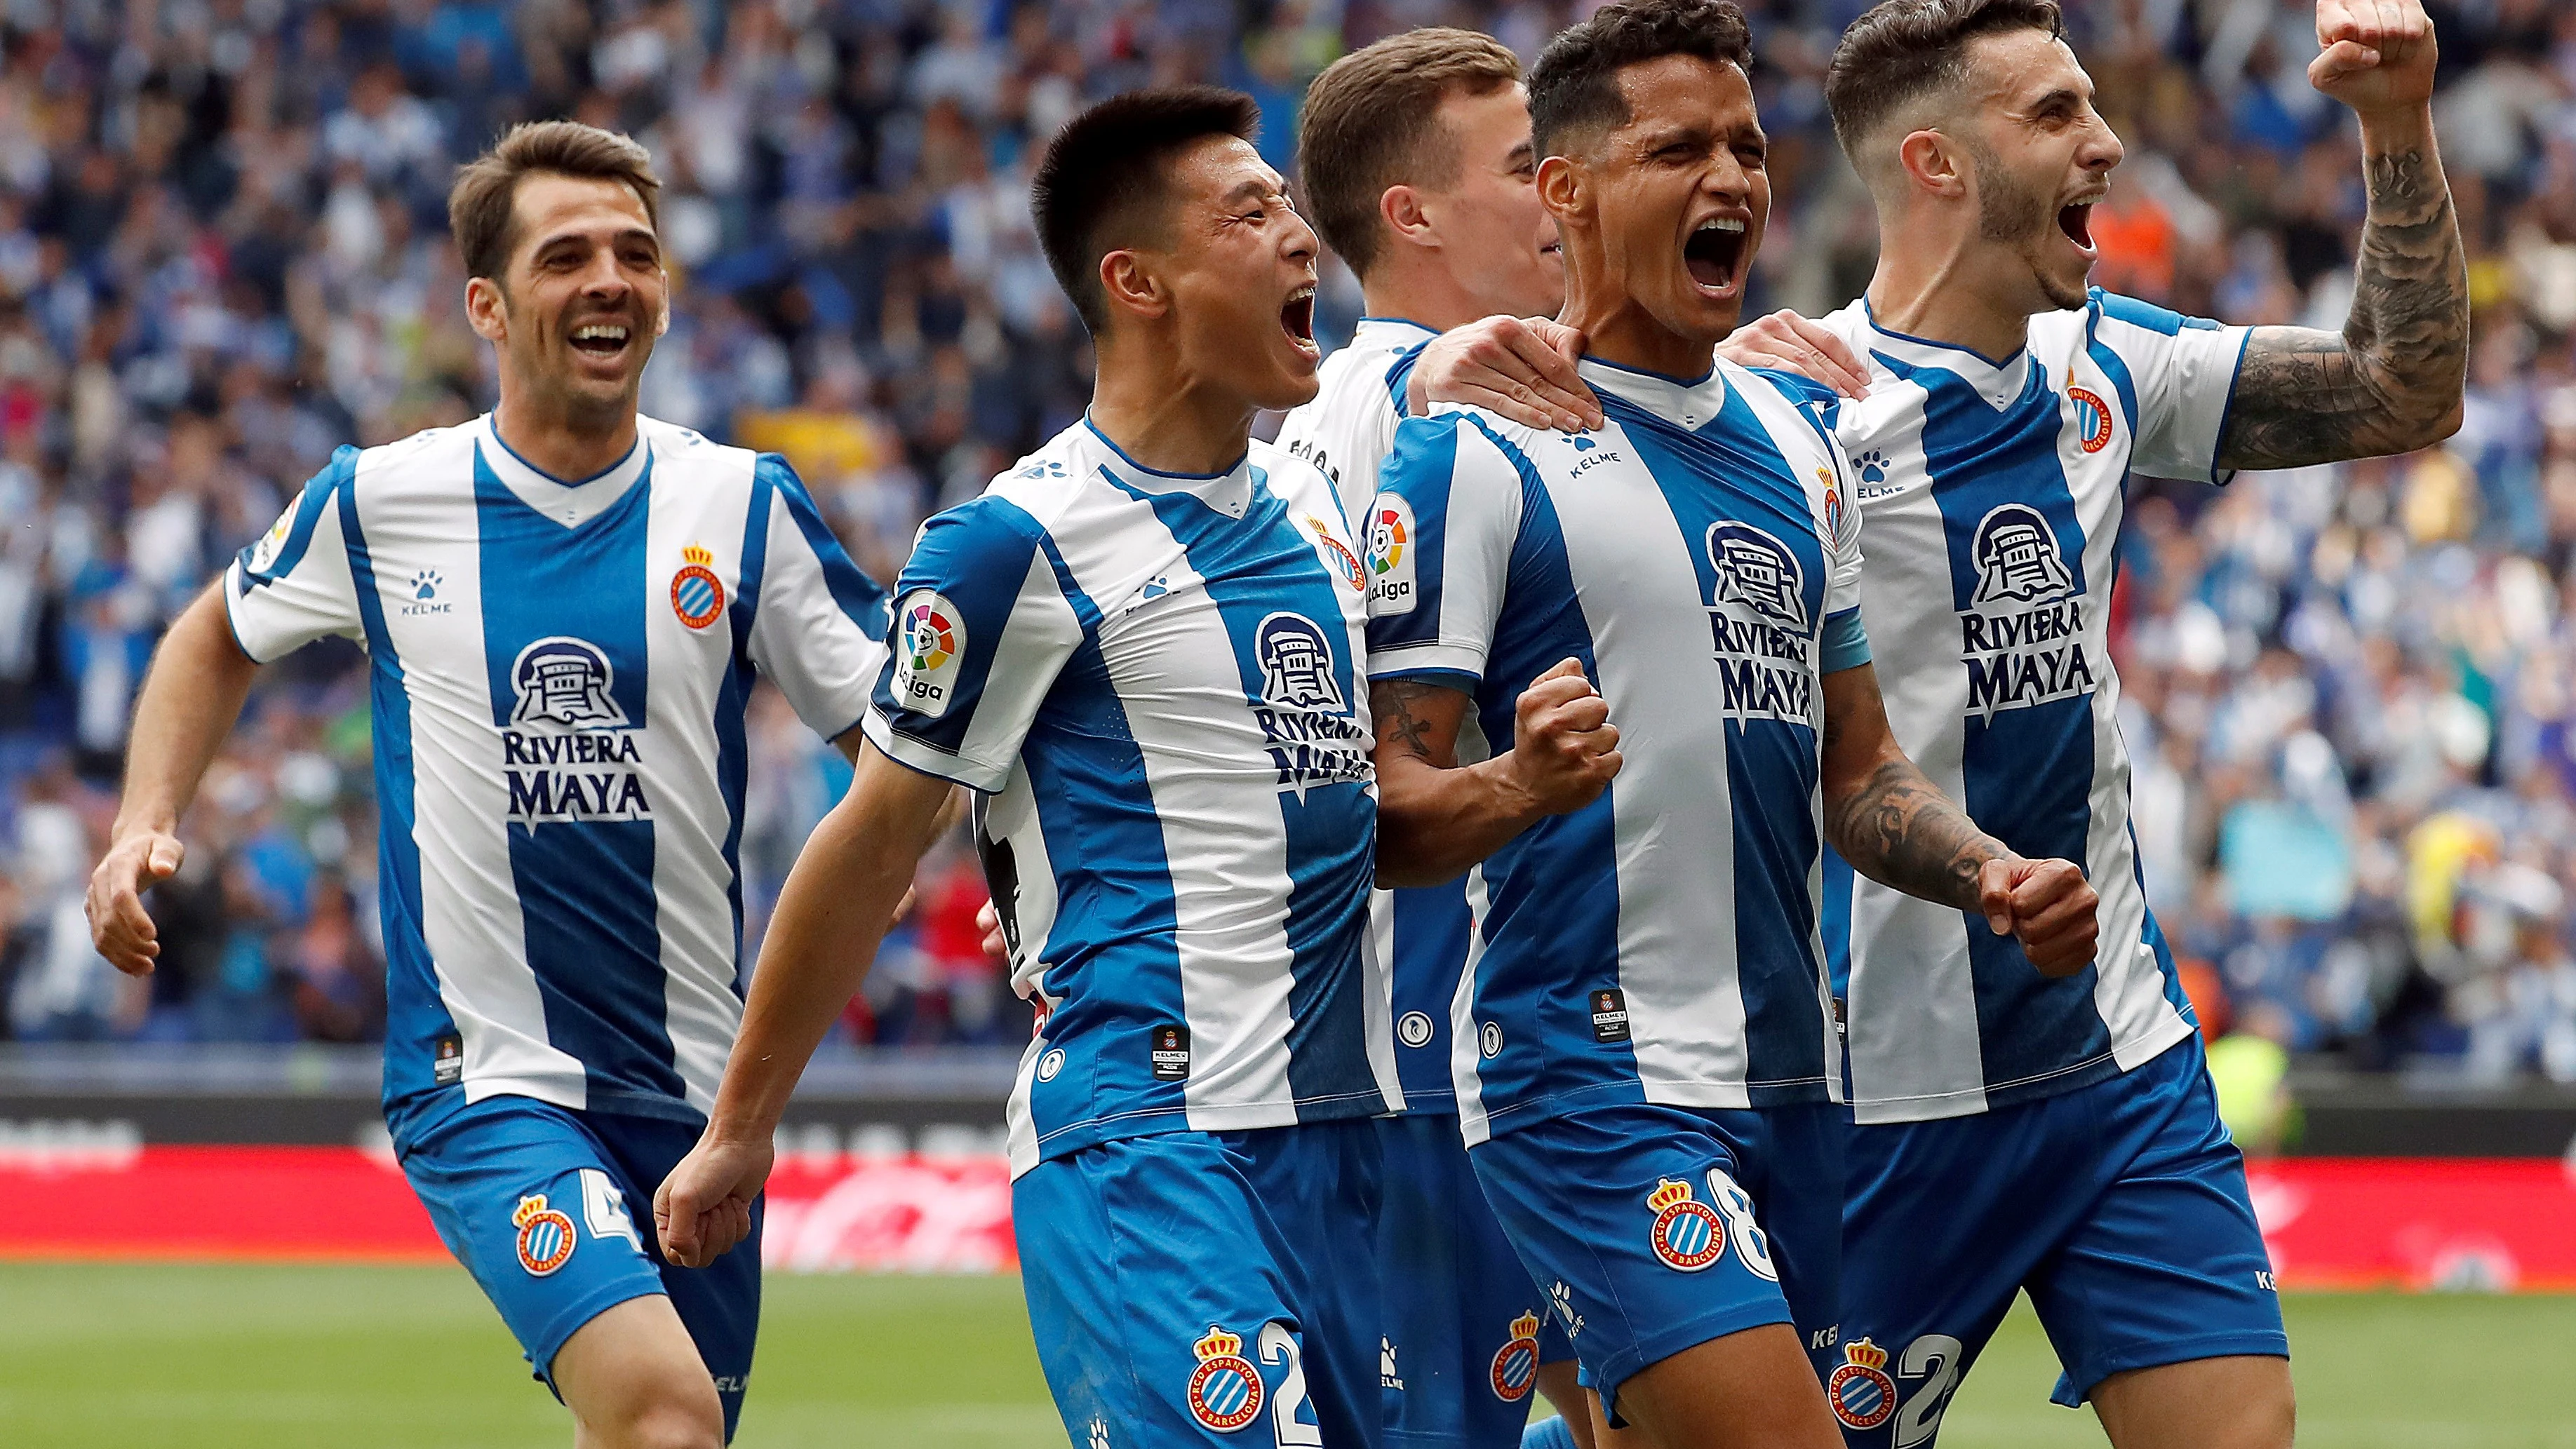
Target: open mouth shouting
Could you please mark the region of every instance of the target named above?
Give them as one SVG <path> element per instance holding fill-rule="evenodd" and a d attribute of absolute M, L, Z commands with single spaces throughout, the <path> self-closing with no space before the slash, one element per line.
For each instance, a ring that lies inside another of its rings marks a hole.
<path fill-rule="evenodd" d="M 1742 217 L 1713 216 L 1700 221 L 1685 241 L 1683 256 L 1688 273 L 1704 295 L 1719 298 L 1737 295 L 1747 252 L 1748 228 Z"/>
<path fill-rule="evenodd" d="M 1320 350 L 1314 338 L 1314 309 L 1316 286 L 1310 283 L 1293 290 L 1280 310 L 1280 324 L 1293 346 L 1310 357 L 1320 357 Z"/>
<path fill-rule="evenodd" d="M 2059 229 L 2089 262 L 2098 255 L 2090 229 L 2090 212 L 2102 196 L 2097 194 L 2066 205 L 2057 212 L 2056 221 Z"/>

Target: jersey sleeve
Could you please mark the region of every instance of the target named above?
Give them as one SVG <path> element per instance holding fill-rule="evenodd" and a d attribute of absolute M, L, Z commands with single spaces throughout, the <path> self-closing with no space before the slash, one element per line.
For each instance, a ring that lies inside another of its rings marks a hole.
<path fill-rule="evenodd" d="M 759 546 L 762 565 L 746 648 L 755 666 L 782 691 L 803 722 L 827 738 L 836 738 L 860 722 L 885 659 L 889 610 L 885 591 L 857 567 L 825 523 L 816 504 L 784 458 L 763 454 L 755 465 L 755 489 L 767 508 Z"/>
<path fill-rule="evenodd" d="M 989 494 L 934 517 L 927 525 L 895 588 L 889 658 L 880 672 L 865 724 L 867 739 L 883 752 L 912 768 L 988 793 L 1001 791 L 1037 712 L 1065 665 L 1085 640 L 1085 628 L 1057 574 L 1039 523 L 1005 497 Z"/>
<path fill-rule="evenodd" d="M 1863 557 L 1861 534 L 1863 515 L 1852 493 L 1854 472 L 1828 421 L 1824 431 L 1834 479 L 1826 489 L 1820 518 L 1827 565 L 1823 626 L 1818 657 L 1818 674 L 1828 674 L 1870 663 L 1872 656 L 1861 613 Z"/>
<path fill-rule="evenodd" d="M 1420 678 L 1473 692 L 1484 676 L 1519 525 L 1527 459 L 1470 413 L 1454 410 L 1401 422 L 1369 513 L 1367 542 L 1371 580 L 1369 639 L 1372 678 Z"/>
<path fill-rule="evenodd" d="M 2092 353 L 2110 376 L 2135 430 L 2129 466 L 2137 473 L 2186 481 L 2224 483 L 2228 475 L 2216 465 L 2217 454 L 2251 329 L 2185 316 L 2129 297 L 2097 292 L 2100 314 L 2094 326 Z"/>
<path fill-rule="evenodd" d="M 227 616 L 237 642 L 250 659 L 263 663 L 273 661 L 316 639 L 332 635 L 363 637 L 364 624 L 344 533 L 343 509 L 349 505 L 360 449 L 343 445 L 323 470 L 314 476 L 264 535 L 239 553 L 228 569 L 223 583 Z"/>

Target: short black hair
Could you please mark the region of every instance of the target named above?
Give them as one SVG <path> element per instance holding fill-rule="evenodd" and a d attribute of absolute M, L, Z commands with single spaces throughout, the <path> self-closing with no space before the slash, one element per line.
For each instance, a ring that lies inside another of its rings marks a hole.
<path fill-rule="evenodd" d="M 1618 82 L 1618 73 L 1628 67 L 1676 54 L 1735 65 L 1749 74 L 1752 58 L 1750 31 L 1742 10 L 1731 0 L 1620 0 L 1561 33 L 1545 47 L 1528 82 L 1534 146 L 1540 157 L 1560 153 L 1560 142 L 1576 133 L 1613 129 L 1631 118 Z"/>
<path fill-rule="evenodd" d="M 1175 153 L 1209 137 L 1255 138 L 1260 120 L 1258 105 L 1242 92 L 1207 85 L 1134 90 L 1109 98 L 1077 114 L 1051 139 L 1031 187 L 1032 212 L 1041 246 L 1056 277 L 1089 331 L 1098 338 L 1107 322 L 1107 300 L 1098 281 L 1098 262 L 1107 252 L 1136 243 L 1162 220 L 1169 199 L 1165 168 Z"/>
<path fill-rule="evenodd" d="M 1891 114 L 1928 92 L 1956 85 L 1964 76 L 1968 43 L 1981 36 L 2023 29 L 2046 31 L 2053 38 L 2064 38 L 2063 14 L 2058 0 L 1884 0 L 1861 15 L 1843 34 L 1829 65 L 1824 92 L 1835 133 L 1846 155 L 1857 161 L 1857 149 Z"/>

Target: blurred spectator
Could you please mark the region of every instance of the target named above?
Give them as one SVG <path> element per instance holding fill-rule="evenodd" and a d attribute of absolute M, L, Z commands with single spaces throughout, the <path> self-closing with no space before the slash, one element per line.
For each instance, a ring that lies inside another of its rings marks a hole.
<path fill-rule="evenodd" d="M 1589 3 L 1042 0 L 619 0 L 266 0 L 249 6 L 19 0 L 0 17 L 0 839 L 0 991 L 11 1031 L 26 1036 L 358 1040 L 382 1029 L 364 658 L 334 641 L 270 669 L 188 823 L 189 865 L 151 898 L 165 951 L 149 983 L 120 981 L 87 949 L 78 886 L 109 812 L 135 687 L 166 620 L 345 443 L 375 444 L 488 406 L 490 358 L 464 325 L 441 201 L 449 171 L 515 119 L 561 113 L 631 130 L 656 154 L 677 303 L 644 384 L 647 411 L 722 439 L 786 452 L 862 567 L 890 578 L 926 513 L 966 496 L 1086 405 L 1090 351 L 1035 245 L 1024 197 L 1037 148 L 1084 101 L 1133 85 L 1205 79 L 1246 87 L 1265 104 L 1264 155 L 1287 167 L 1304 84 L 1337 54 L 1414 23 L 1482 24 L 1528 56 Z M 2246 1039 L 2249 1076 L 2268 1079 L 2274 1050 L 2338 1052 L 2362 1066 L 2576 1077 L 2576 988 L 2565 896 L 2576 854 L 2576 9 L 2539 0 L 2435 3 L 2445 62 L 2438 107 L 2471 260 L 2478 329 L 2466 426 L 2452 443 L 2415 457 L 2243 479 L 2223 490 L 2139 482 L 2114 615 L 2143 872 L 2166 930 Z M 2339 323 L 2363 201 L 2349 117 L 2307 87 L 2312 0 L 2068 0 L 2071 32 L 2129 149 L 2095 227 L 2102 285 L 2235 322 Z M 1752 305 L 1830 310 L 1868 276 L 1874 232 L 1823 123 L 1821 62 L 1861 0 L 1750 0 L 1778 202 Z M 1028 1023 L 964 934 L 981 887 L 961 841 L 924 864 L 917 918 L 892 938 L 850 1029 L 869 1041 L 1010 1040 Z M 748 729 L 742 928 L 754 945 L 796 850 L 849 775 L 763 688 Z M 1347 271 L 1327 261 L 1320 331 L 1346 336 L 1358 302 Z"/>

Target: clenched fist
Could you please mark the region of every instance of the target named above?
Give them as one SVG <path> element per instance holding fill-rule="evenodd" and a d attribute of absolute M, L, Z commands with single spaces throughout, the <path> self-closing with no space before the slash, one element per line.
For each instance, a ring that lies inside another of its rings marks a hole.
<path fill-rule="evenodd" d="M 2036 970 L 2053 979 L 2074 975 L 2095 959 L 2098 931 L 2097 896 L 2078 865 L 2062 859 L 2033 860 L 2010 855 L 1985 861 L 1978 878 L 1980 907 L 1995 935 L 2015 937 Z"/>

